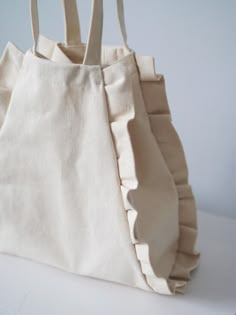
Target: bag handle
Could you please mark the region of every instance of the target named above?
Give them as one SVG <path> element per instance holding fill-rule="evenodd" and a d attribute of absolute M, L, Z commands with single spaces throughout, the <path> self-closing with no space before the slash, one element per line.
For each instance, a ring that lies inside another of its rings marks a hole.
<path fill-rule="evenodd" d="M 118 19 L 122 36 L 123 42 L 125 47 L 129 50 L 131 50 L 130 49 L 127 43 L 127 33 L 125 19 L 124 7 L 124 3 L 123 0 L 117 0 L 117 7 Z"/>
<path fill-rule="evenodd" d="M 74 15 L 73 9 L 77 10 L 76 0 L 70 0 L 69 5 L 65 6 L 64 7 L 64 13 L 65 17 L 69 17 L 70 21 L 70 25 L 69 25 L 71 28 L 67 30 L 71 31 L 71 38 L 74 37 L 75 41 L 77 37 L 81 38 L 80 34 L 76 34 L 78 29 L 80 30 L 79 16 L 77 12 Z M 124 1 L 122 0 L 116 0 L 117 15 L 121 33 L 124 46 L 128 48 L 127 39 L 127 35 L 125 19 L 124 6 Z M 68 2 L 64 1 L 64 3 L 68 3 Z M 75 26 L 73 30 L 73 25 Z M 92 12 L 93 16 L 94 12 Z"/>
<path fill-rule="evenodd" d="M 67 46 L 73 45 L 77 45 L 81 44 L 81 38 L 80 25 L 77 7 L 77 2 L 74 0 L 62 0 L 63 6 L 64 17 L 65 25 L 65 41 Z M 34 42 L 34 51 L 35 53 L 37 49 L 37 45 L 39 37 L 40 30 L 39 29 L 38 5 L 38 4 L 37 0 L 33 0 L 30 2 L 31 8 L 31 20 L 32 30 Z"/>
<path fill-rule="evenodd" d="M 91 20 L 87 45 L 83 64 L 92 65 L 100 65 L 101 61 L 102 40 L 103 26 L 103 0 L 93 0 L 93 4 L 92 11 Z M 124 42 L 124 46 L 128 52 L 132 52 L 131 51 L 127 44 L 127 37 L 125 24 L 123 0 L 117 0 L 118 17 L 120 23 L 121 31 Z"/>
<path fill-rule="evenodd" d="M 101 62 L 102 37 L 103 27 L 103 0 L 93 0 L 92 3 L 92 11 L 90 25 L 88 38 L 84 59 L 83 64 L 90 65 L 99 65 Z"/>
<path fill-rule="evenodd" d="M 62 0 L 63 4 L 63 8 L 65 25 L 65 34 L 66 44 L 67 46 L 74 45 L 78 45 L 82 43 L 80 25 L 79 14 L 78 16 L 77 1 L 75 0 Z"/>

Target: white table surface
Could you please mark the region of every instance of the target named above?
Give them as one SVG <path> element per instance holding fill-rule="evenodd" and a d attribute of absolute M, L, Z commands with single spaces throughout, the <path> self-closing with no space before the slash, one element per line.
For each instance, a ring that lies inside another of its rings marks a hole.
<path fill-rule="evenodd" d="M 78 276 L 26 260 L 6 255 L 0 255 L 0 315 L 66 315 L 105 314 L 114 315 L 119 314 L 171 315 L 175 314 L 188 315 L 235 315 L 236 309 L 236 220 L 211 215 L 198 211 L 199 223 L 199 236 L 197 248 L 201 251 L 201 260 L 199 268 L 192 275 L 192 280 L 189 284 L 185 295 L 164 296 L 103 281 Z"/>

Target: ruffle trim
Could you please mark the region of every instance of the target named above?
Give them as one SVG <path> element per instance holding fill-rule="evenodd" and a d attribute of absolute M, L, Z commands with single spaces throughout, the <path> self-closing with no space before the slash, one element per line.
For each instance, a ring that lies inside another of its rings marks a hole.
<path fill-rule="evenodd" d="M 175 264 L 168 279 L 157 277 L 152 266 L 150 256 L 150 247 L 148 243 L 140 242 L 135 234 L 135 226 L 138 216 L 137 210 L 132 207 L 132 200 L 129 200 L 129 194 L 132 195 L 132 191 L 138 188 L 138 180 L 135 171 L 135 165 L 130 136 L 129 135 L 128 127 L 129 123 L 133 119 L 131 119 L 126 122 L 117 121 L 111 122 L 111 128 L 114 139 L 117 155 L 118 167 L 120 172 L 121 186 L 121 190 L 124 204 L 127 214 L 131 240 L 135 247 L 137 258 L 140 263 L 142 272 L 144 275 L 148 284 L 152 290 L 161 294 L 166 294 L 171 295 L 177 292 L 183 293 L 190 276 L 191 271 L 196 268 L 199 254 L 196 252 L 192 253 L 192 248 L 194 247 L 197 231 L 192 227 L 181 225 L 180 230 L 179 248 L 177 250 Z M 126 154 L 125 159 L 129 174 L 124 174 L 122 167 L 123 163 L 122 162 L 123 156 L 122 151 L 118 144 L 118 138 L 120 143 L 126 144 Z M 124 135 L 124 125 L 126 125 L 126 132 Z M 121 126 L 123 133 L 119 132 L 120 128 Z M 181 186 L 179 192 L 181 197 Z M 121 139 L 121 135 L 123 135 L 123 139 Z"/>
<path fill-rule="evenodd" d="M 195 222 L 196 209 L 190 185 L 176 185 L 179 199 L 179 214 L 180 218 L 179 225 L 179 237 L 177 246 L 173 247 L 172 253 L 175 252 L 175 257 L 170 257 L 169 261 L 174 261 L 170 272 L 167 277 L 163 278 L 158 276 L 155 272 L 151 260 L 151 245 L 138 239 L 135 232 L 139 214 L 132 199 L 132 192 L 138 189 L 139 183 L 136 173 L 135 164 L 135 160 L 130 133 L 129 126 L 135 118 L 134 108 L 131 105 L 128 110 L 126 109 L 121 113 L 110 114 L 110 124 L 117 158 L 120 180 L 121 190 L 124 204 L 127 214 L 131 240 L 135 248 L 137 259 L 139 260 L 142 272 L 145 277 L 148 284 L 153 291 L 162 294 L 172 295 L 176 293 L 184 293 L 187 284 L 190 277 L 190 272 L 198 266 L 200 253 L 194 250 L 195 243 L 197 235 L 197 228 L 194 224 L 192 225 L 182 223 L 181 217 L 185 215 L 184 210 L 186 206 L 190 214 L 190 221 Z M 151 79 L 146 68 L 146 72 L 145 79 Z M 163 77 L 155 75 L 155 80 L 159 80 Z M 144 65 L 149 60 L 148 58 L 142 61 Z M 162 262 L 160 258 L 159 263 L 163 265 L 167 262 Z M 112 86 L 104 86 L 109 90 Z M 168 166 L 168 160 L 165 159 Z"/>
<path fill-rule="evenodd" d="M 188 183 L 188 169 L 182 144 L 176 131 L 173 125 L 166 94 L 165 81 L 164 76 L 156 73 L 154 57 L 148 56 L 136 56 L 136 60 L 138 65 L 143 92 L 147 97 L 145 103 L 148 112 L 152 130 L 163 155 L 165 161 L 174 179 L 179 198 L 179 242 L 176 254 L 176 260 L 168 279 L 169 287 L 172 293 L 178 292 L 184 294 L 187 282 L 191 279 L 191 272 L 199 266 L 200 252 L 195 250 L 198 226 L 197 225 L 197 213 L 195 201 L 191 187 Z M 175 283 L 178 283 L 176 287 Z"/>

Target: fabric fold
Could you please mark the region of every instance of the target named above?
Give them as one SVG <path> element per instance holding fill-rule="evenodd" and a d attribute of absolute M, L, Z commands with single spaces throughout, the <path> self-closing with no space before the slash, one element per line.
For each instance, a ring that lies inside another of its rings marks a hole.
<path fill-rule="evenodd" d="M 24 54 L 10 42 L 8 42 L 1 57 L 0 62 L 0 130 L 3 125 L 10 101 L 11 95 L 15 85 L 21 66 L 23 60 Z"/>

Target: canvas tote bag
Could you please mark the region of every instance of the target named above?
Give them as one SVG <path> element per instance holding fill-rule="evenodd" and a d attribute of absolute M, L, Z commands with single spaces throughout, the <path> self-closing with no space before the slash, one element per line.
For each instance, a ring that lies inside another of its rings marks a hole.
<path fill-rule="evenodd" d="M 171 276 L 181 279 L 190 279 L 190 272 L 197 267 L 199 263 L 200 253 L 195 248 L 197 237 L 197 214 L 195 202 L 191 187 L 188 182 L 188 169 L 182 144 L 178 135 L 172 123 L 172 119 L 167 99 L 164 76 L 155 72 L 154 58 L 150 56 L 142 56 L 135 54 L 136 61 L 139 72 L 141 87 L 147 113 L 149 117 L 152 130 L 168 168 L 174 179 L 179 199 L 179 226 L 180 230 L 179 243 L 179 247 L 174 268 L 172 269 Z M 57 62 L 70 63 L 79 59 L 86 46 L 81 41 L 79 18 L 77 13 L 76 0 L 71 0 L 71 6 L 73 9 L 73 15 L 69 20 L 69 7 L 65 8 L 64 14 L 66 22 L 71 24 L 65 28 L 70 29 L 74 37 L 71 42 L 76 44 L 64 44 L 56 42 L 41 35 L 39 39 L 38 49 L 44 56 Z M 117 14 L 124 46 L 122 47 L 102 46 L 102 65 L 111 64 L 131 51 L 127 43 L 127 35 L 125 23 L 123 0 L 117 0 Z M 92 17 L 95 15 L 93 11 Z"/>
<path fill-rule="evenodd" d="M 69 271 L 118 282 L 166 294 L 171 294 L 185 287 L 186 280 L 169 279 L 168 266 L 173 265 L 178 237 L 178 216 L 175 186 L 156 143 L 151 136 L 150 124 L 145 109 L 139 83 L 137 69 L 133 52 L 119 61 L 103 69 L 99 66 L 87 66 L 98 62 L 99 49 L 89 49 L 101 46 L 101 18 L 94 22 L 99 33 L 91 32 L 86 52 L 84 65 L 68 65 L 56 64 L 42 59 L 30 51 L 25 55 L 22 67 L 11 97 L 10 104 L 0 134 L 1 155 L 0 164 L 2 172 L 1 177 L 1 233 L 0 242 L 2 251 L 43 262 Z M 102 13 L 102 3 L 95 0 L 94 5 L 97 13 Z M 147 156 L 141 153 L 140 147 L 149 150 Z M 122 101 L 122 107 L 114 101 L 118 98 Z M 133 208 L 124 210 L 123 204 Z M 145 209 L 145 198 L 150 204 Z M 165 264 L 161 265 L 161 259 L 166 260 Z M 111 98 L 109 103 L 104 96 Z M 166 234 L 166 227 L 171 229 Z M 131 238 L 127 233 L 130 228 Z M 80 106 L 85 102 L 87 106 Z M 150 167 L 146 162 L 151 162 Z"/>

